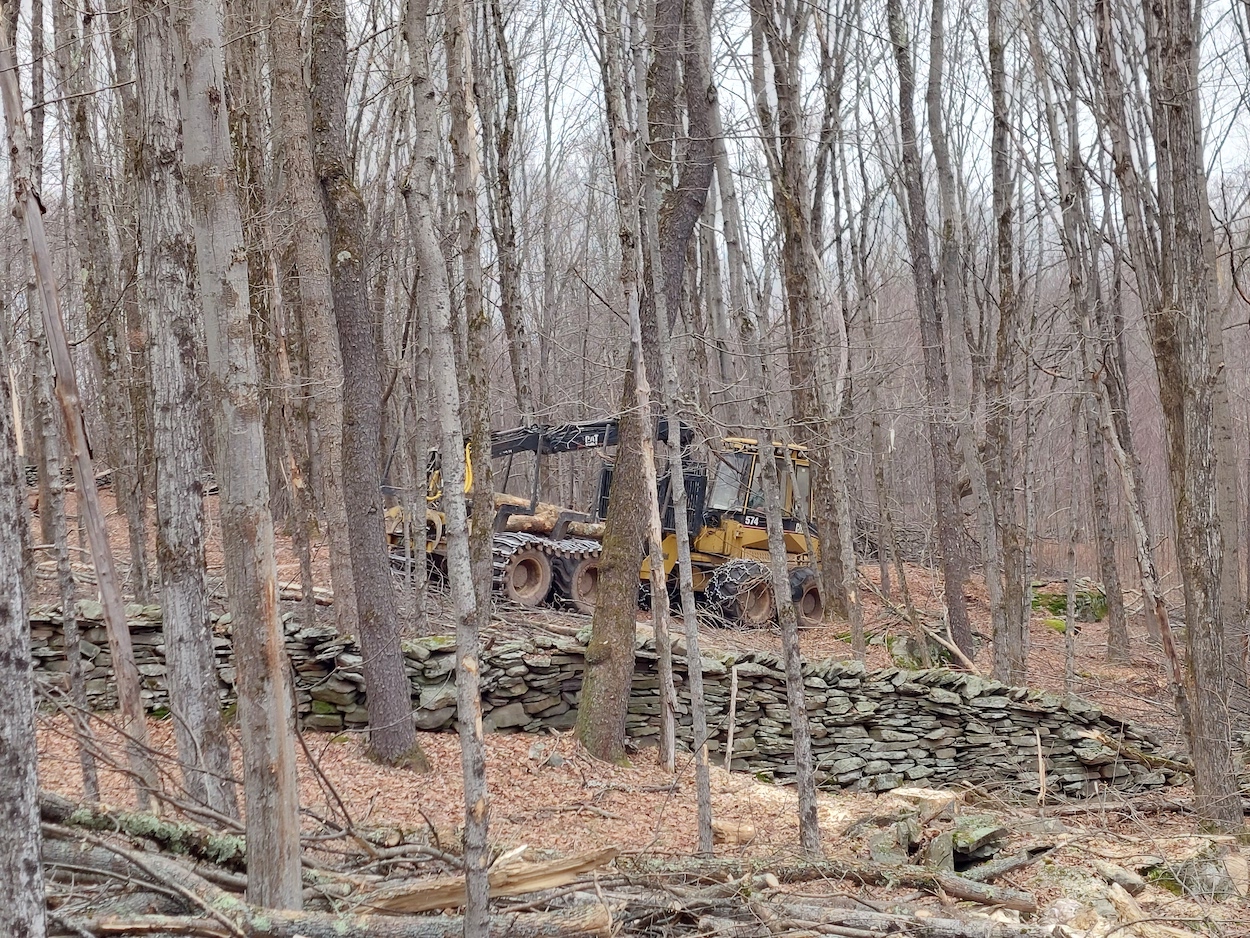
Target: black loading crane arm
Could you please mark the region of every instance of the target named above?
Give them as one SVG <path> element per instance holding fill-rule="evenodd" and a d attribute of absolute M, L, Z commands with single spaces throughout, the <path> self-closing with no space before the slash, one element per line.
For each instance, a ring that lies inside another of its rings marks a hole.
<path fill-rule="evenodd" d="M 613 446 L 619 442 L 619 419 L 614 417 L 595 421 L 556 425 L 533 425 L 492 433 L 491 458 L 509 457 L 522 453 L 535 453 L 540 460 L 545 456 Z M 496 514 L 494 531 L 503 531 L 509 518 L 515 515 L 531 515 L 536 512 L 539 501 L 540 474 L 536 465 L 529 506 L 501 505 Z M 568 524 L 592 520 L 588 514 L 566 510 L 561 512 L 551 536 L 557 540 L 563 537 Z M 680 429 L 680 444 L 685 451 L 694 440 L 694 430 L 682 422 Z M 669 436 L 669 422 L 661 416 L 656 422 L 655 439 L 667 441 Z"/>

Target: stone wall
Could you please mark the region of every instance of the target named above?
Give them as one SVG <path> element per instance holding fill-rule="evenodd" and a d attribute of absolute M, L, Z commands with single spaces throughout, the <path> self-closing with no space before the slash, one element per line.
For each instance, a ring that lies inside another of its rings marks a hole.
<path fill-rule="evenodd" d="M 1038 792 L 1038 748 L 1046 759 L 1046 784 L 1052 792 L 1080 796 L 1105 788 L 1140 789 L 1168 785 L 1174 778 L 1168 769 L 1151 770 L 1103 745 L 1092 733 L 1147 753 L 1156 747 L 1144 730 L 1105 714 L 1092 704 L 942 669 L 869 671 L 855 662 L 818 661 L 805 664 L 805 682 L 818 776 L 824 785 L 883 791 L 906 784 L 942 786 L 973 782 L 1023 796 Z M 532 732 L 572 727 L 580 692 L 586 644 L 579 638 L 538 632 L 528 640 L 496 639 L 483 656 L 482 687 L 485 725 L 491 730 Z M 714 762 L 723 761 L 733 673 L 737 680 L 732 767 L 782 779 L 795 773 L 782 665 L 774 654 L 750 653 L 739 657 L 706 655 L 703 666 Z M 296 671 L 298 708 L 305 727 L 331 731 L 362 728 L 368 721 L 360 656 L 353 640 L 327 626 L 304 628 L 287 614 L 286 645 Z M 424 730 L 450 730 L 455 715 L 454 640 L 438 636 L 404 643 L 405 664 L 412 683 L 417 725 Z M 146 705 L 155 712 L 166 706 L 164 650 L 159 607 L 132 606 L 127 609 Z M 626 731 L 637 745 L 653 744 L 658 736 L 659 684 L 653 645 L 641 641 Z M 90 699 L 99 709 L 115 706 L 110 657 L 98 603 L 78 603 Z M 31 615 L 33 653 L 37 671 L 46 681 L 64 686 L 66 666 L 58 612 L 44 609 Z M 223 705 L 233 700 L 235 678 L 228 615 L 216 621 L 214 643 Z M 679 695 L 679 737 L 689 745 L 691 722 L 684 695 L 684 660 L 674 663 Z"/>

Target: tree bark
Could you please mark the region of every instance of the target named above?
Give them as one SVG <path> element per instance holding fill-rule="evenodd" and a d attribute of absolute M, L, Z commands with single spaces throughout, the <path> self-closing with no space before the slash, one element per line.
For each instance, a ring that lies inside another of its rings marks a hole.
<path fill-rule="evenodd" d="M 924 361 L 926 413 L 932 462 L 946 605 L 952 637 L 965 654 L 973 650 L 962 586 L 965 575 L 953 452 L 953 432 L 948 411 L 950 398 L 942 314 L 938 303 L 935 272 L 929 242 L 929 226 L 914 108 L 915 78 L 909 42 L 899 0 L 887 0 L 887 17 L 899 80 L 899 125 L 901 141 L 901 183 L 905 196 L 907 240 L 911 258 Z"/>
<path fill-rule="evenodd" d="M 992 149 L 993 205 L 995 220 L 995 246 L 998 283 L 998 315 L 992 364 L 986 383 L 986 431 L 985 474 L 1001 563 L 1001 634 L 994 634 L 994 677 L 1016 687 L 1028 683 L 1030 591 L 1024 560 L 1024 536 L 1014 487 L 1019 471 L 1014 439 L 1014 392 L 1020 313 L 1020 302 L 1015 279 L 1016 251 L 1013 210 L 1014 181 L 1010 157 L 1013 148 L 1004 48 L 1005 42 L 1001 0 L 990 0 L 988 11 L 988 45 L 993 116 Z"/>
<path fill-rule="evenodd" d="M 1148 194 L 1132 160 L 1117 53 L 1119 40 L 1108 0 L 1097 0 L 1095 7 L 1099 61 L 1105 91 L 1116 174 L 1159 381 L 1177 533 L 1177 552 L 1184 591 L 1188 642 L 1182 717 L 1195 768 L 1196 812 L 1203 823 L 1219 830 L 1242 831 L 1244 824 L 1238 792 L 1227 703 L 1231 689 L 1224 640 L 1224 619 L 1229 582 L 1220 517 L 1226 499 L 1219 461 L 1231 455 L 1220 451 L 1217 423 L 1223 424 L 1220 383 L 1227 378 L 1211 335 L 1220 323 L 1211 313 L 1214 295 L 1214 249 L 1203 159 L 1203 125 L 1198 90 L 1198 12 L 1185 0 L 1168 0 L 1143 8 L 1144 28 L 1151 39 L 1146 60 L 1155 161 L 1153 191 Z"/>
<path fill-rule="evenodd" d="M 522 300 L 521 254 L 516 231 L 516 198 L 513 181 L 516 170 L 515 149 L 519 142 L 519 110 L 516 68 L 509 42 L 503 7 L 498 0 L 490 0 L 484 6 L 490 37 L 487 43 L 496 51 L 498 72 L 489 80 L 481 80 L 483 107 L 483 137 L 487 147 L 494 146 L 494 169 L 491 223 L 493 237 L 498 253 L 499 300 L 521 424 L 529 424 L 536 414 L 535 359 L 536 338 L 533 324 Z M 497 89 L 490 86 L 502 77 L 504 100 L 501 113 Z"/>
<path fill-rule="evenodd" d="M 964 593 L 968 565 L 964 550 L 958 477 L 957 420 L 953 410 L 946 342 L 948 329 L 956 329 L 964 322 L 966 298 L 962 275 L 963 260 L 959 240 L 961 225 L 955 179 L 941 99 L 945 62 L 945 0 L 934 0 L 930 21 L 929 66 L 925 100 L 939 196 L 939 260 L 934 273 L 934 300 L 931 305 L 918 301 L 927 399 L 930 412 L 937 517 L 948 625 L 954 642 L 970 657 L 975 653 Z M 906 115 L 900 114 L 904 174 L 914 230 L 928 240 L 926 217 L 915 217 L 911 201 L 912 175 L 908 170 L 908 132 L 901 128 L 912 112 L 910 103 Z M 901 53 L 895 39 L 900 72 L 900 109 L 902 105 L 903 87 Z M 925 276 L 913 248 L 912 254 L 917 280 Z M 923 188 L 920 175 L 915 175 L 915 188 Z M 914 236 L 909 229 L 909 248 Z"/>
<path fill-rule="evenodd" d="M 270 510 L 257 360 L 251 332 L 246 253 L 224 95 L 224 60 L 219 2 L 177 5 L 175 10 L 177 60 L 185 63 L 179 74 L 179 93 L 185 138 L 186 181 L 195 228 L 195 258 L 205 319 L 223 540 L 230 546 L 225 555 L 225 571 L 239 676 L 239 710 L 244 752 L 244 786 L 249 864 L 248 899 L 268 908 L 301 908 L 299 801 L 294 749 L 292 700 L 284 638 L 278 607 L 273 525 Z"/>
<path fill-rule="evenodd" d="M 689 140 L 676 188 L 667 193 L 660 214 L 658 235 L 666 296 L 665 303 L 656 305 L 663 397 L 669 432 L 667 446 L 671 497 L 674 521 L 679 589 L 684 630 L 695 765 L 699 851 L 710 856 L 713 850 L 712 811 L 707 743 L 708 732 L 692 568 L 685 477 L 685 460 L 680 440 L 681 416 L 678 405 L 679 383 L 673 345 L 672 325 L 681 301 L 681 291 L 672 289 L 673 280 L 683 278 L 688 246 L 697 220 L 703 212 L 714 168 L 710 116 L 716 101 L 716 90 L 710 75 L 710 43 L 707 18 L 713 4 L 696 0 L 685 5 L 683 58 Z"/>
<path fill-rule="evenodd" d="M 625 722 L 634 667 L 638 575 L 647 532 L 647 513 L 638 509 L 648 504 L 644 467 L 644 437 L 651 432 L 648 406 L 643 413 L 638 410 L 638 373 L 646 365 L 637 360 L 642 350 L 631 345 L 623 389 L 617 456 L 613 474 L 600 564 L 597 602 L 593 616 L 576 731 L 577 738 L 595 758 L 619 763 L 625 760 Z M 636 160 L 628 126 L 621 46 L 621 24 L 615 0 L 596 3 L 598 45 L 617 204 L 621 296 L 631 322 L 640 315 L 639 281 L 640 221 L 636 199 Z"/>
<path fill-rule="evenodd" d="M 773 208 L 782 234 L 781 261 L 788 327 L 788 358 L 795 412 L 812 444 L 812 493 L 814 521 L 821 544 L 820 559 L 822 590 L 830 609 L 849 619 L 856 657 L 862 658 L 865 652 L 862 611 L 859 601 L 852 526 L 838 425 L 849 369 L 849 353 L 843 309 L 838 305 L 832 331 L 826 311 L 835 306 L 825 283 L 822 259 L 816 243 L 810 183 L 813 168 L 802 134 L 801 65 L 803 39 L 812 17 L 806 5 L 777 9 L 773 0 L 757 0 L 752 5 L 752 91 L 764 138 L 764 150 L 771 180 Z M 838 359 L 830 355 L 827 333 L 832 332 Z M 771 81 L 765 68 L 765 50 L 772 63 Z"/>
<path fill-rule="evenodd" d="M 312 60 L 312 139 L 330 238 L 330 275 L 335 320 L 345 373 L 353 377 L 342 385 L 342 480 L 357 618 L 370 720 L 370 749 L 373 756 L 388 765 L 405 765 L 423 772 L 429 765 L 416 740 L 412 717 L 411 688 L 404 670 L 397 615 L 384 536 L 380 467 L 380 357 L 367 290 L 365 206 L 351 175 L 346 152 L 346 24 L 343 0 L 318 0 L 313 5 Z"/>
<path fill-rule="evenodd" d="M 291 212 L 290 241 L 298 274 L 299 294 L 299 319 L 308 349 L 310 371 L 310 452 L 323 513 L 335 599 L 334 614 L 340 634 L 353 634 L 359 627 L 343 487 L 343 405 L 344 375 L 331 284 L 329 235 L 318 175 L 314 167 L 307 86 L 304 77 L 305 39 L 299 4 L 292 0 L 267 0 L 265 21 L 269 32 L 271 108 L 274 132 L 273 148 L 279 159 Z"/>
<path fill-rule="evenodd" d="M 480 674 L 480 635 L 490 621 L 491 601 L 493 532 L 495 511 L 491 440 L 490 322 L 484 303 L 478 204 L 480 177 L 477 138 L 474 64 L 471 56 L 468 20 L 463 0 L 448 0 L 445 8 L 444 39 L 451 118 L 450 136 L 455 190 L 455 208 L 463 283 L 463 326 L 467 339 L 464 385 L 468 393 L 467 414 L 472 451 L 478 455 L 473 474 L 473 496 L 468 543 L 475 598 L 474 614 L 458 622 L 457 680 L 468 673 Z M 485 751 L 477 685 L 466 679 L 457 701 L 465 799 L 464 853 L 466 874 L 465 934 L 474 938 L 490 934 L 489 895 L 488 803 L 485 773 Z"/>
<path fill-rule="evenodd" d="M 171 6 L 162 0 L 136 0 L 134 8 L 140 137 L 138 193 L 140 237 L 143 253 L 141 297 L 151 339 L 153 401 L 153 444 L 156 461 L 157 550 L 171 707 L 175 716 L 174 729 L 185 786 L 192 799 L 223 815 L 237 816 L 229 753 L 217 692 L 205 566 L 200 401 L 196 363 L 201 352 L 193 322 L 198 302 L 194 286 L 195 245 L 182 166 L 182 147 Z"/>
<path fill-rule="evenodd" d="M 102 358 L 111 365 L 110 353 L 117 355 L 117 373 L 126 398 L 119 402 L 119 416 L 125 421 L 124 446 L 118 480 L 121 484 L 120 496 L 126 516 L 130 548 L 132 587 L 138 602 L 152 603 L 152 574 L 147 553 L 148 507 L 153 495 L 151 433 L 150 367 L 147 330 L 138 300 L 139 258 L 137 196 L 139 137 L 138 97 L 134 79 L 134 51 L 135 25 L 130 4 L 120 4 L 121 9 L 110 14 L 108 31 L 122 119 L 122 135 L 126 152 L 121 204 L 116 212 L 121 249 L 116 292 L 102 295 L 102 302 L 111 304 L 114 340 L 103 329 L 99 334 L 107 349 Z M 111 251 L 105 251 L 107 227 L 98 193 L 92 204 L 92 234 L 99 240 L 91 255 L 98 270 L 112 269 Z M 86 95 L 73 100 L 84 107 L 82 122 L 90 120 L 85 110 Z M 93 181 L 101 175 L 84 166 Z M 75 157 L 89 155 L 91 148 L 83 148 Z"/>
<path fill-rule="evenodd" d="M 462 751 L 462 768 L 466 816 L 465 860 L 466 894 L 465 935 L 477 938 L 490 932 L 487 835 L 488 813 L 480 688 L 479 595 L 473 580 L 465 490 L 465 440 L 460 416 L 461 404 L 453 336 L 453 317 L 447 273 L 434 224 L 432 177 L 438 165 L 436 89 L 431 68 L 428 30 L 429 0 L 408 0 L 405 22 L 409 52 L 413 107 L 413 162 L 404 191 L 416 252 L 420 315 L 426 320 L 420 331 L 430 336 L 430 372 L 440 429 L 443 513 L 446 519 L 447 569 L 456 617 L 457 714 Z M 489 448 L 480 457 L 489 465 Z M 457 93 L 467 95 L 468 85 L 462 85 Z M 453 39 L 448 51 L 458 49 Z"/>
<path fill-rule="evenodd" d="M 41 861 L 34 695 L 29 623 L 22 580 L 21 514 L 24 480 L 19 475 L 20 461 L 13 431 L 13 410 L 8 382 L 0 379 L 0 684 L 8 698 L 0 720 L 0 933 L 18 938 L 43 938 L 46 932 L 44 885 Z M 9 48 L 1 67 L 13 69 L 12 52 Z M 0 347 L 0 372 L 7 372 L 5 349 Z"/>
<path fill-rule="evenodd" d="M 27 139 L 14 49 L 8 41 L 7 17 L 14 11 L 0 4 L 0 85 L 9 139 L 15 200 L 14 214 L 26 232 L 40 294 L 40 309 L 57 380 L 56 389 L 73 465 L 80 504 L 90 543 L 112 656 L 123 733 L 127 735 L 128 764 L 133 774 L 137 804 L 145 810 L 158 783 L 155 771 L 148 756 L 147 727 L 139 689 L 139 680 L 86 435 L 85 419 L 64 324 L 39 197 L 32 189 Z"/>

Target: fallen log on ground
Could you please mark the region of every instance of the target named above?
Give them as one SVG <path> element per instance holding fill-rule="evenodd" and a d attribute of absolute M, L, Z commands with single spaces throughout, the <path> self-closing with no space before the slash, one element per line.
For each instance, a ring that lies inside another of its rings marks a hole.
<path fill-rule="evenodd" d="M 796 927 L 821 927 L 830 925 L 874 935 L 904 934 L 914 938 L 1047 938 L 1054 934 L 1054 925 L 1030 925 L 997 922 L 987 919 L 966 919 L 925 917 L 833 908 L 822 905 L 785 903 L 765 909 L 762 903 L 752 902 L 752 909 L 759 914 L 767 910 L 781 917 L 781 921 L 793 922 Z"/>
<path fill-rule="evenodd" d="M 1197 938 L 1194 932 L 1161 923 L 1157 918 L 1149 913 L 1118 883 L 1113 883 L 1109 888 L 1107 896 L 1122 920 L 1124 929 L 1131 935 L 1135 935 L 1141 938 Z"/>
<path fill-rule="evenodd" d="M 464 933 L 464 920 L 458 916 L 382 917 L 270 910 L 249 907 L 249 911 L 235 920 L 233 929 L 211 919 L 189 916 L 150 916 L 90 918 L 66 918 L 66 923 L 98 936 L 113 935 L 131 936 L 160 934 L 194 936 L 198 938 L 371 938 L 460 938 Z M 612 931 L 611 911 L 602 906 L 591 906 L 567 912 L 545 913 L 523 913 L 491 916 L 492 933 L 517 938 L 574 938 L 578 936 L 609 936 Z"/>
<path fill-rule="evenodd" d="M 124 834 L 134 839 L 144 841 L 175 854 L 183 854 L 218 865 L 237 873 L 246 870 L 244 837 L 218 832 L 189 821 L 163 818 L 149 812 L 112 810 L 96 805 L 78 804 L 51 792 L 41 791 L 39 797 L 41 819 L 46 822 L 91 831 Z"/>
<path fill-rule="evenodd" d="M 251 909 L 249 914 L 241 916 L 233 930 L 213 920 L 186 915 L 136 915 L 132 919 L 111 915 L 105 918 L 66 918 L 66 923 L 96 935 L 178 934 L 204 938 L 311 938 L 459 938 L 464 932 L 464 920 L 457 915 L 425 915 L 421 918 L 375 917 L 368 915 L 340 915 L 311 912 L 283 912 L 273 909 Z M 611 935 L 611 912 L 600 905 L 564 912 L 534 912 L 490 916 L 491 932 L 518 938 L 574 938 L 578 935 Z"/>
<path fill-rule="evenodd" d="M 76 866 L 134 880 L 165 895 L 180 897 L 190 915 L 113 915 L 87 919 L 64 916 L 66 923 L 94 935 L 174 934 L 212 938 L 387 938 L 436 938 L 463 934 L 463 920 L 453 916 L 416 917 L 280 911 L 256 907 L 207 880 L 181 863 L 157 852 L 142 852 L 123 847 L 92 834 L 44 822 L 43 828 L 57 864 Z M 601 904 L 561 913 L 522 913 L 496 916 L 498 933 L 527 938 L 561 938 L 578 935 L 608 935 L 612 927 L 611 910 Z"/>

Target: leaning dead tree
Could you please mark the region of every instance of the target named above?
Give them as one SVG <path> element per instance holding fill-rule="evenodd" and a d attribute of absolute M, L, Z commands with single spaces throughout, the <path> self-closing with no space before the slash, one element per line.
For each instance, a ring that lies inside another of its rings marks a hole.
<path fill-rule="evenodd" d="M 7 23 L 14 11 L 8 3 L 0 5 L 0 86 L 8 131 L 10 162 L 15 199 L 14 212 L 26 231 L 39 292 L 41 313 L 56 376 L 56 391 L 72 460 L 74 476 L 92 554 L 110 644 L 123 730 L 129 738 L 128 753 L 138 805 L 146 808 L 157 785 L 154 769 L 145 753 L 148 747 L 147 730 L 139 683 L 114 560 L 110 546 L 86 432 L 85 418 L 64 324 L 51 252 L 43 220 L 43 206 L 32 182 L 29 151 L 15 55 Z"/>

